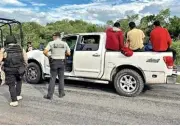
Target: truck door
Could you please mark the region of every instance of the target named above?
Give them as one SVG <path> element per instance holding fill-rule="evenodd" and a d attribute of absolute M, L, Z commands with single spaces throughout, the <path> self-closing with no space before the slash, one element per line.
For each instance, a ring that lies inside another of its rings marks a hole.
<path fill-rule="evenodd" d="M 101 73 L 102 59 L 103 56 L 102 51 L 102 46 L 100 40 L 101 40 L 101 36 L 99 35 L 82 35 L 84 36 L 80 36 L 80 38 L 76 46 L 76 50 L 74 54 L 74 61 L 73 59 L 74 70 L 75 76 L 80 77 L 98 78 L 99 74 Z"/>

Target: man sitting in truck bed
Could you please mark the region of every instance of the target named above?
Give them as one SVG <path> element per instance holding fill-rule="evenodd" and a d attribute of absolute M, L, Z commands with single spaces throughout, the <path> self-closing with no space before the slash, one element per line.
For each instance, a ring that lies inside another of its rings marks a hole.
<path fill-rule="evenodd" d="M 136 29 L 136 24 L 134 22 L 130 22 L 129 25 L 130 29 L 131 29 L 127 34 L 127 44 L 131 50 L 133 50 L 135 52 L 142 52 L 144 51 L 144 47 L 143 43 L 145 36 L 143 31 L 137 28 Z"/>
<path fill-rule="evenodd" d="M 124 41 L 123 32 L 120 28 L 120 23 L 118 22 L 116 22 L 112 28 L 107 28 L 106 33 L 107 37 L 106 44 L 106 48 L 107 50 L 116 51 L 120 51 L 123 46 L 124 48 Z"/>
<path fill-rule="evenodd" d="M 160 21 L 155 21 L 154 24 L 154 28 L 150 34 L 150 40 L 152 44 L 153 51 L 158 52 L 172 52 L 173 54 L 173 58 L 175 61 L 176 57 L 176 51 L 170 48 L 171 44 L 172 44 L 172 40 L 170 35 L 167 29 L 166 29 L 162 27 L 161 28 Z"/>

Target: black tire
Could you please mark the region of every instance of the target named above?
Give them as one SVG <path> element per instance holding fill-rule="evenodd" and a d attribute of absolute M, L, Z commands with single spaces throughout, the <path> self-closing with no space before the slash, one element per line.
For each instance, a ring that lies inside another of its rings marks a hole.
<path fill-rule="evenodd" d="M 138 95 L 142 92 L 144 87 L 144 83 L 142 78 L 140 74 L 133 70 L 129 69 L 124 69 L 120 71 L 116 74 L 114 81 L 114 86 L 118 94 L 124 96 L 130 97 L 134 97 Z M 129 90 L 133 89 L 132 90 L 132 91 Z M 125 79 L 128 78 L 130 79 Z"/>
<path fill-rule="evenodd" d="M 35 63 L 31 62 L 33 63 L 29 63 L 26 70 L 26 76 L 25 74 L 26 78 L 26 81 L 31 84 L 36 84 L 40 83 L 40 82 L 42 79 L 42 75 L 40 67 Z M 33 71 L 33 69 L 35 73 L 32 73 L 31 70 Z"/>

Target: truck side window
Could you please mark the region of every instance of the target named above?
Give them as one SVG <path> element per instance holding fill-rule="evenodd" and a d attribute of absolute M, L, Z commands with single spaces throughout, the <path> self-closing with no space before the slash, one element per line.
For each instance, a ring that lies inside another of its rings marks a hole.
<path fill-rule="evenodd" d="M 68 36 L 70 37 L 65 37 L 61 39 L 66 42 L 67 42 L 68 46 L 69 44 L 70 49 L 74 49 L 75 45 L 76 45 L 77 37 L 78 36 Z"/>
<path fill-rule="evenodd" d="M 100 37 L 99 35 L 86 35 L 81 37 L 83 38 L 78 42 L 77 46 L 76 51 L 97 51 L 99 49 Z"/>

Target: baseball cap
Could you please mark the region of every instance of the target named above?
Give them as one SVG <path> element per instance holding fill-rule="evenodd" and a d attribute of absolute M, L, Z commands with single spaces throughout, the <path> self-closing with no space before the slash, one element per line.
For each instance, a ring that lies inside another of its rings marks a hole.
<path fill-rule="evenodd" d="M 55 36 L 61 36 L 60 32 L 56 32 L 52 35 Z"/>

